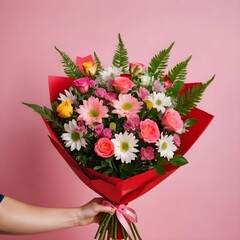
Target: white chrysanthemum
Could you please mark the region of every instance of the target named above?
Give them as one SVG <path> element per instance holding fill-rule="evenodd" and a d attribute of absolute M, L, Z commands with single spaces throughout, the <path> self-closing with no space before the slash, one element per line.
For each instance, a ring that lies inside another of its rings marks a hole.
<path fill-rule="evenodd" d="M 122 73 L 120 68 L 112 67 L 108 67 L 108 69 L 100 72 L 101 73 L 99 73 L 103 81 L 104 80 L 106 82 L 108 82 L 115 77 L 120 75 Z"/>
<path fill-rule="evenodd" d="M 84 138 L 83 137 L 84 134 L 78 126 L 76 120 L 73 119 L 72 121 L 69 121 L 69 124 L 64 123 L 64 128 L 66 132 L 61 135 L 62 140 L 66 141 L 65 142 L 65 147 L 70 147 L 70 150 L 73 151 L 76 149 L 79 151 L 81 148 L 82 147 L 86 147 L 87 144 Z"/>
<path fill-rule="evenodd" d="M 156 143 L 157 148 L 158 146 L 158 152 L 160 152 L 160 156 L 163 157 L 165 157 L 169 159 L 172 159 L 175 151 L 177 150 L 177 148 L 174 144 L 174 140 L 172 135 L 165 135 L 164 137 L 163 133 L 161 133 L 161 137 Z"/>
<path fill-rule="evenodd" d="M 166 107 L 170 107 L 172 105 L 171 100 L 171 98 L 170 97 L 165 95 L 166 94 L 162 92 L 156 93 L 155 91 L 146 98 L 151 102 L 152 102 L 153 106 L 153 108 L 156 108 L 158 112 L 164 113 L 166 109 L 164 108 Z"/>
<path fill-rule="evenodd" d="M 62 101 L 63 102 L 67 100 L 68 99 L 71 103 L 71 104 L 75 103 L 77 99 L 76 96 L 75 97 L 72 93 L 72 87 L 71 89 L 70 87 L 68 92 L 65 88 L 65 91 L 64 89 L 65 95 L 61 93 L 60 92 L 58 100 Z"/>
<path fill-rule="evenodd" d="M 136 152 L 139 152 L 139 150 L 135 148 L 135 147 L 139 146 L 137 144 L 138 141 L 132 133 L 125 132 L 123 133 L 115 134 L 115 139 L 110 140 L 113 142 L 114 146 L 114 152 L 116 159 L 117 160 L 121 160 L 122 163 L 129 163 L 137 157 Z"/>

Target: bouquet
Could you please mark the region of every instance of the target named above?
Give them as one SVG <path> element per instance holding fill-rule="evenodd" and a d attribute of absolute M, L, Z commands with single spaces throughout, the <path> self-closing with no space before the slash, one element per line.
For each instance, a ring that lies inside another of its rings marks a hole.
<path fill-rule="evenodd" d="M 83 58 L 77 56 L 76 63 L 64 52 L 55 47 L 62 58 L 62 64 L 67 77 L 49 77 L 51 108 L 40 106 L 36 104 L 24 103 L 42 116 L 50 133 L 50 140 L 72 169 L 83 182 L 105 199 L 104 204 L 111 206 L 116 210 L 114 215 L 105 214 L 95 236 L 98 240 L 109 239 L 141 239 L 135 224 L 137 220 L 137 216 L 134 210 L 127 206 L 128 203 L 153 188 L 180 167 L 188 163 L 184 155 L 209 124 L 213 116 L 197 108 L 196 104 L 200 101 L 205 90 L 213 80 L 214 76 L 205 83 L 185 83 L 187 68 L 191 56 L 166 72 L 169 56 L 174 43 L 154 56 L 148 66 L 137 62 L 129 63 L 128 54 L 120 34 L 111 66 L 105 69 L 95 51 L 94 58 L 90 55 Z"/>

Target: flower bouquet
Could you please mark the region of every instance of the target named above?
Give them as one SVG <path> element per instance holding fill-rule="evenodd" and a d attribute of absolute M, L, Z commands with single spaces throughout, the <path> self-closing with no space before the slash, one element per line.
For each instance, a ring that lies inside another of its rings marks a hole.
<path fill-rule="evenodd" d="M 94 58 L 90 55 L 83 58 L 77 57 L 76 62 L 72 61 L 66 53 L 56 48 L 62 58 L 62 63 L 67 77 L 49 77 L 49 84 L 51 108 L 44 107 L 34 104 L 24 103 L 42 116 L 50 133 L 50 140 L 79 178 L 89 187 L 97 193 L 104 197 L 104 204 L 111 206 L 116 210 L 114 215 L 105 214 L 95 236 L 98 240 L 109 239 L 141 239 L 135 224 L 138 220 L 135 211 L 127 206 L 129 202 L 142 195 L 154 187 L 170 175 L 181 166 L 188 163 L 184 155 L 209 124 L 213 116 L 197 108 L 196 104 L 200 101 L 206 88 L 213 81 L 214 76 L 205 83 L 184 83 L 187 72 L 187 67 L 191 57 L 181 62 L 166 72 L 170 52 L 174 44 L 156 54 L 150 61 L 148 66 L 135 62 L 129 63 L 127 50 L 119 33 L 117 46 L 112 62 L 112 66 L 105 69 L 95 51 Z"/>

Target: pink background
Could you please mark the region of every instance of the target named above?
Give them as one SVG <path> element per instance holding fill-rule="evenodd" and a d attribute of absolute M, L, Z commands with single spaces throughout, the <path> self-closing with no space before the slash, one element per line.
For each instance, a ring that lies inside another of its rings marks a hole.
<path fill-rule="evenodd" d="M 47 79 L 48 75 L 64 75 L 60 62 L 60 57 L 54 49 L 54 45 L 63 50 L 75 59 L 76 55 L 84 56 L 96 50 L 105 67 L 110 65 L 117 41 L 117 33 L 121 33 L 129 52 L 130 60 L 148 64 L 151 57 L 160 50 L 169 46 L 175 40 L 175 45 L 171 55 L 170 66 L 193 54 L 188 70 L 187 82 L 206 81 L 216 72 L 216 80 L 208 89 L 199 108 L 215 115 L 215 119 L 198 141 L 186 155 L 190 163 L 178 171 L 150 192 L 129 205 L 137 211 L 139 218 L 138 227 L 144 240 L 240 240 L 240 164 L 239 153 L 240 141 L 239 137 L 240 101 L 239 65 L 240 19 L 240 0 L 197 1 L 137 0 L 128 1 L 124 0 L 90 0 L 61 0 L 57 1 L 41 0 L 0 0 L 0 48 L 1 84 L 0 191 L 4 194 L 34 204 L 57 207 L 80 206 L 97 195 L 85 186 L 74 174 L 50 143 L 45 126 L 39 116 L 20 103 L 25 101 L 49 106 Z M 38 240 L 83 240 L 91 240 L 98 225 L 58 231 L 53 233 L 31 236 L 0 236 L 1 240 L 33 239 Z"/>

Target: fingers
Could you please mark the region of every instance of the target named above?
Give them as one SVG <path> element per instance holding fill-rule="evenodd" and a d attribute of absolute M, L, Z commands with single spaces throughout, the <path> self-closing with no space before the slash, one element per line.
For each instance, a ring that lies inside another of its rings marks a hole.
<path fill-rule="evenodd" d="M 103 198 L 95 198 L 91 200 L 90 203 L 92 203 L 94 208 L 96 212 L 100 213 L 101 212 L 109 213 L 110 214 L 114 214 L 115 210 L 111 207 L 103 205 L 102 206 Z"/>
<path fill-rule="evenodd" d="M 103 212 L 111 214 L 114 214 L 115 210 L 112 208 L 108 206 L 105 206 L 101 204 L 100 203 L 97 207 L 97 211 L 99 212 Z"/>

